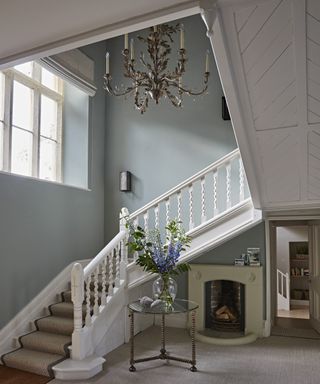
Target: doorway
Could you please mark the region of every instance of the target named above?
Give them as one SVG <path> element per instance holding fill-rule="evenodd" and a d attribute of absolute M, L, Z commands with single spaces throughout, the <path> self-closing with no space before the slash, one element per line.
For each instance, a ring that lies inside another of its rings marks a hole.
<path fill-rule="evenodd" d="M 309 229 L 308 225 L 284 225 L 276 227 L 276 246 L 277 290 L 277 310 L 276 312 L 277 322 L 282 319 L 301 319 L 310 320 L 309 282 L 310 278 L 309 257 Z"/>
<path fill-rule="evenodd" d="M 270 240 L 269 247 L 269 274 L 268 279 L 270 283 L 269 294 L 269 311 L 268 311 L 272 333 L 275 327 L 280 327 L 290 329 L 307 329 L 311 330 L 320 337 L 320 292 L 320 222 L 318 218 L 298 219 L 295 220 L 290 218 L 269 219 L 268 232 L 268 236 Z"/>

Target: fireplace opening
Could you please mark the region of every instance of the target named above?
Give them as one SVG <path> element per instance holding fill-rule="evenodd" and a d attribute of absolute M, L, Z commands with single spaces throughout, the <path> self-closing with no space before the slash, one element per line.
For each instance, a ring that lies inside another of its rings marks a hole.
<path fill-rule="evenodd" d="M 229 332 L 244 333 L 245 327 L 245 314 L 244 291 L 244 284 L 238 282 L 227 280 L 214 280 L 205 283 L 205 296 L 206 300 L 205 313 L 205 327 L 219 332 Z"/>

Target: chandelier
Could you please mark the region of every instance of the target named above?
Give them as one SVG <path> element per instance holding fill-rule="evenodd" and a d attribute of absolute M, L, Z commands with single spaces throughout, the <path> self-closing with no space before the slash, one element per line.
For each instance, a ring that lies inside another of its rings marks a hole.
<path fill-rule="evenodd" d="M 111 84 L 112 79 L 109 66 L 110 55 L 108 51 L 106 54 L 106 72 L 104 76 L 104 89 L 114 96 L 124 96 L 128 94 L 133 94 L 135 107 L 143 114 L 146 110 L 151 98 L 157 105 L 162 97 L 167 97 L 175 107 L 181 107 L 183 94 L 195 96 L 202 95 L 207 91 L 209 74 L 209 52 L 206 53 L 203 85 L 201 90 L 193 90 L 188 88 L 183 85 L 183 76 L 186 71 L 186 66 L 187 58 L 185 46 L 184 29 L 182 25 L 171 26 L 167 24 L 152 27 L 147 37 L 138 36 L 138 40 L 145 44 L 147 48 L 148 60 L 142 51 L 139 56 L 140 66 L 143 70 L 137 68 L 134 50 L 134 39 L 130 40 L 130 51 L 129 46 L 128 35 L 124 35 L 124 49 L 122 52 L 124 63 L 124 76 L 131 80 L 131 84 L 126 88 L 119 89 L 116 85 L 114 90 Z M 173 35 L 180 31 L 180 48 L 178 51 L 178 59 L 174 70 L 168 70 L 169 56 L 171 52 L 171 43 L 173 43 Z"/>

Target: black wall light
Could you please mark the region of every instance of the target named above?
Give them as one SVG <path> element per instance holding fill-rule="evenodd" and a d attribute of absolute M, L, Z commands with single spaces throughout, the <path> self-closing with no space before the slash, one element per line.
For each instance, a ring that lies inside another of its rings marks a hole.
<path fill-rule="evenodd" d="M 127 171 L 123 171 L 121 172 L 120 173 L 120 179 L 119 177 L 120 183 L 120 191 L 125 192 L 131 192 L 131 186 L 132 188 L 131 181 L 131 176 L 132 176 L 131 172 Z"/>
<path fill-rule="evenodd" d="M 231 120 L 230 117 L 229 111 L 228 108 L 225 97 L 223 95 L 222 98 L 222 116 L 223 120 Z"/>

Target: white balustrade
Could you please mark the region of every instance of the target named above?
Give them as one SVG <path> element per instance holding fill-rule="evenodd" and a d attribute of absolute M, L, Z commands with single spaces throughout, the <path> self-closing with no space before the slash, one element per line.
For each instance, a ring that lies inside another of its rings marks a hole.
<path fill-rule="evenodd" d="M 181 201 L 182 197 L 181 195 L 181 191 L 178 191 L 177 196 L 177 219 L 180 223 L 182 219 L 181 216 Z"/>
<path fill-rule="evenodd" d="M 217 199 L 218 194 L 217 190 L 218 172 L 216 168 L 213 172 L 213 216 L 217 216 L 219 212 L 218 207 L 218 197 Z"/>
<path fill-rule="evenodd" d="M 159 228 L 159 215 L 160 207 L 163 206 L 165 210 L 165 222 L 167 225 L 171 218 L 179 221 L 186 220 L 189 221 L 183 225 L 189 231 L 194 230 L 198 225 L 202 225 L 236 206 L 245 203 L 245 188 L 247 182 L 240 155 L 239 150 L 237 149 L 220 159 L 151 202 L 129 216 L 135 227 L 139 220 L 144 222 L 144 229 L 147 231 L 155 228 Z M 154 227 L 151 226 L 149 220 L 149 212 L 154 212 Z M 236 196 L 232 194 L 233 185 L 239 191 L 238 202 Z M 176 211 L 172 209 L 173 202 L 176 202 Z M 134 253 L 134 261 L 138 257 L 137 253 Z M 198 192 L 200 189 L 200 201 Z"/>
<path fill-rule="evenodd" d="M 189 195 L 189 230 L 192 230 L 194 228 L 193 215 L 193 185 L 191 184 L 188 189 Z"/>
<path fill-rule="evenodd" d="M 284 273 L 278 269 L 277 270 L 277 291 L 278 295 L 277 300 L 277 305 L 278 309 L 290 310 L 290 280 L 289 275 L 288 273 Z"/>
<path fill-rule="evenodd" d="M 149 211 L 146 211 L 143 216 L 144 220 L 144 228 L 145 232 L 148 232 L 149 227 L 148 229 L 149 215 Z"/>
<path fill-rule="evenodd" d="M 107 258 L 106 256 L 103 260 L 102 268 L 101 273 L 102 271 L 102 283 L 101 300 L 101 305 L 106 305 L 107 286 Z"/>
<path fill-rule="evenodd" d="M 134 230 L 135 229 L 137 229 L 139 225 L 139 217 L 137 216 L 133 221 Z M 135 251 L 133 257 L 135 261 L 138 257 L 138 251 Z"/>
<path fill-rule="evenodd" d="M 92 278 L 91 274 L 89 274 L 86 281 L 86 311 L 85 324 L 86 326 L 90 326 L 91 324 L 91 276 Z"/>
<path fill-rule="evenodd" d="M 98 266 L 95 271 L 94 278 L 94 315 L 97 316 L 98 316 L 99 312 L 99 266 Z"/>
<path fill-rule="evenodd" d="M 159 205 L 157 205 L 154 207 L 155 223 L 155 228 L 158 229 L 159 229 Z"/>
<path fill-rule="evenodd" d="M 206 221 L 206 217 L 205 194 L 205 177 L 202 177 L 201 180 L 201 223 L 205 223 Z"/>
<path fill-rule="evenodd" d="M 170 200 L 169 198 L 165 201 L 166 211 L 166 225 L 168 225 L 170 220 Z"/>
<path fill-rule="evenodd" d="M 109 273 L 109 280 L 108 295 L 111 297 L 113 294 L 113 288 L 114 280 L 113 275 L 114 271 L 113 260 L 114 260 L 113 251 L 108 255 Z"/>
<path fill-rule="evenodd" d="M 119 243 L 115 250 L 116 256 L 116 268 L 115 283 L 115 287 L 117 287 L 117 289 L 120 285 L 120 245 Z"/>
<path fill-rule="evenodd" d="M 108 302 L 117 294 L 114 290 L 114 285 L 119 288 L 126 283 L 126 268 L 128 261 L 127 243 L 129 234 L 126 225 L 126 221 L 129 215 L 127 209 L 122 209 L 120 217 L 120 231 L 111 242 L 109 242 L 105 248 L 84 268 L 79 263 L 75 263 L 72 269 L 71 278 L 71 295 L 74 306 L 74 330 L 72 336 L 72 358 L 76 360 L 83 360 L 86 356 L 86 348 L 83 337 L 85 337 L 82 331 L 83 326 L 89 329 L 93 326 L 97 317 L 104 311 L 108 309 Z M 83 322 L 83 303 L 85 301 L 85 316 Z M 101 299 L 98 295 L 101 290 Z M 108 301 L 106 298 L 108 293 Z"/>
<path fill-rule="evenodd" d="M 231 208 L 231 163 L 229 162 L 227 162 L 226 167 L 226 206 L 227 210 Z"/>

